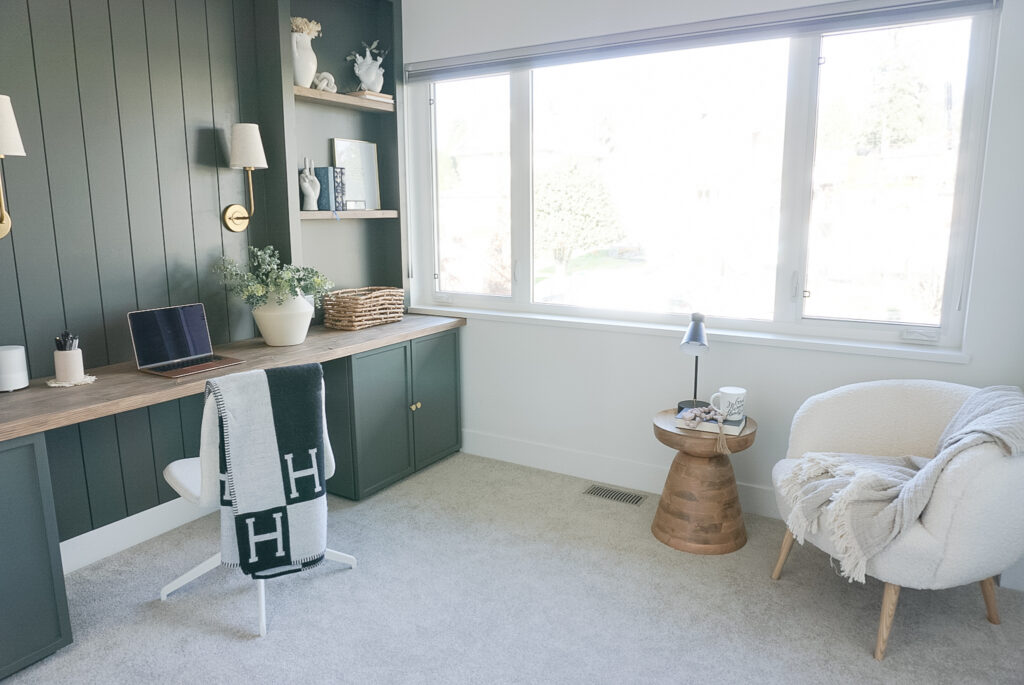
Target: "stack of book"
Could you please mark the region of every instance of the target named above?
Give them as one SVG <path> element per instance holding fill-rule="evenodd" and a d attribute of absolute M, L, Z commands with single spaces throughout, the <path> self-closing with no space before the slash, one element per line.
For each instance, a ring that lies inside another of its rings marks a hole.
<path fill-rule="evenodd" d="M 338 167 L 314 167 L 314 174 L 320 184 L 320 193 L 318 197 L 317 207 L 318 211 L 341 211 L 345 209 L 344 202 L 345 191 L 344 180 L 344 168 Z"/>
<path fill-rule="evenodd" d="M 394 100 L 393 95 L 371 91 L 361 90 L 348 93 L 346 94 L 354 97 L 358 97 L 378 102 L 393 104 Z"/>
<path fill-rule="evenodd" d="M 701 421 L 695 425 L 693 421 L 682 418 L 685 411 L 676 414 L 676 427 L 691 430 L 697 430 L 717 434 L 721 432 L 727 435 L 739 435 L 745 426 L 745 416 L 737 420 L 724 420 L 720 430 L 719 422 L 714 420 Z"/>

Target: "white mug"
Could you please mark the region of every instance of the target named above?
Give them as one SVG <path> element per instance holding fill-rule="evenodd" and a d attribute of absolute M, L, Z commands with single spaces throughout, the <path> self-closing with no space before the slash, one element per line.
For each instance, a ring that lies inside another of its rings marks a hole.
<path fill-rule="evenodd" d="M 745 397 L 747 392 L 745 388 L 730 386 L 724 386 L 711 396 L 710 401 L 711 406 L 726 416 L 726 420 L 738 420 L 743 418 L 745 410 Z"/>

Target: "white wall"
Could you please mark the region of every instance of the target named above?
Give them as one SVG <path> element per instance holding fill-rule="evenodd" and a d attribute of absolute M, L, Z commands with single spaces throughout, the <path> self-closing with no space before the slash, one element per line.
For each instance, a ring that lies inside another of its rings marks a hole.
<path fill-rule="evenodd" d="M 623 332 L 547 324 L 471 319 L 463 334 L 464 450 L 473 453 L 659 493 L 674 453 L 654 440 L 650 425 L 651 415 L 685 397 L 692 384 L 692 359 L 678 352 L 678 334 Z M 734 384 L 749 388 L 748 412 L 760 423 L 756 445 L 733 458 L 744 510 L 776 516 L 770 482 L 770 468 L 785 452 L 792 415 L 807 396 L 848 382 L 901 377 L 931 378 L 977 385 L 1024 382 L 1024 285 L 1020 276 L 1024 251 L 1024 92 L 1018 77 L 1024 70 L 1024 42 L 1013 38 L 1024 34 L 1024 1 L 1007 0 L 1003 6 L 973 279 L 969 300 L 965 349 L 972 358 L 966 365 L 720 342 L 711 339 L 711 349 L 701 360 L 701 395 L 706 398 L 719 385 Z M 466 1 L 466 24 L 447 28 L 443 42 L 449 54 L 460 44 L 467 53 L 496 47 L 481 45 L 471 20 L 508 29 L 510 40 L 527 41 L 530 22 L 544 24 L 535 13 L 516 14 L 524 3 Z M 575 1 L 554 4 L 572 7 L 586 26 L 625 29 L 620 3 Z M 431 2 L 412 0 L 404 13 L 409 60 L 440 56 L 418 33 Z M 664 24 L 679 23 L 683 14 L 716 4 L 650 2 L 632 2 L 640 11 L 627 13 L 651 26 L 664 8 Z M 1024 590 L 1024 563 L 1003 579 Z M 538 30 L 539 42 L 564 38 Z M 499 20 L 479 19 L 493 9 Z"/>

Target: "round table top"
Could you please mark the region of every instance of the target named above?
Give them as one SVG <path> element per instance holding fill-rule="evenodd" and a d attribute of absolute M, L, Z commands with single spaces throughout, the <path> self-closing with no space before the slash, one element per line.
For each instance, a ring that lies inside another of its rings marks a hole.
<path fill-rule="evenodd" d="M 658 412 L 653 419 L 654 433 L 658 440 L 664 444 L 692 456 L 703 457 L 713 457 L 719 454 L 715 448 L 718 436 L 714 433 L 680 428 L 675 425 L 677 409 L 668 409 Z M 756 436 L 757 422 L 747 415 L 745 426 L 739 435 L 726 436 L 726 443 L 730 451 L 734 453 L 746 449 L 752 445 Z"/>

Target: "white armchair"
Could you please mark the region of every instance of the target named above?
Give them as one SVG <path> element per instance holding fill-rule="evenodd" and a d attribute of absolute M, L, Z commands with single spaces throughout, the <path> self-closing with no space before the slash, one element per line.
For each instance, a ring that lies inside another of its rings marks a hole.
<path fill-rule="evenodd" d="M 866 573 L 886 583 L 874 657 L 883 659 L 901 586 L 922 589 L 943 589 L 980 581 L 989 622 L 999 624 L 993 577 L 1009 568 L 1024 552 L 1024 458 L 1007 458 L 994 444 L 988 443 L 965 450 L 945 468 L 920 519 L 868 562 Z M 772 469 L 776 496 L 782 520 L 787 520 L 793 505 L 781 494 L 779 484 L 807 452 L 842 452 L 881 456 L 934 456 L 939 438 L 952 417 L 975 387 L 927 380 L 889 380 L 848 385 L 808 398 L 793 418 L 787 456 Z M 826 510 L 817 531 L 804 538 L 833 557 L 837 554 L 831 539 L 832 518 Z M 793 543 L 793 534 L 787 530 L 772 578 L 778 579 Z"/>

